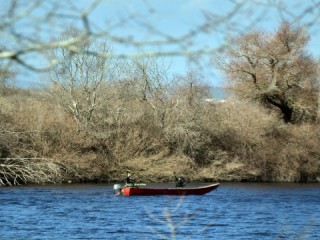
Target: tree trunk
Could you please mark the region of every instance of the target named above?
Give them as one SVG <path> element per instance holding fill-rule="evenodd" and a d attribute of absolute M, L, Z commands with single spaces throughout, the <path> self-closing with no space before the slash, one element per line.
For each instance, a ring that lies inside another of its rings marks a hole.
<path fill-rule="evenodd" d="M 281 111 L 283 115 L 283 120 L 287 123 L 291 122 L 292 120 L 293 109 L 285 98 L 282 94 L 276 93 L 272 92 L 274 93 L 269 93 L 266 95 L 266 99 L 268 103 L 279 108 Z"/>
<path fill-rule="evenodd" d="M 305 106 L 301 106 L 297 101 L 293 103 L 285 99 L 285 97 L 280 94 L 276 93 L 269 93 L 266 95 L 266 99 L 268 103 L 279 108 L 283 115 L 283 120 L 287 123 L 300 124 L 298 123 L 309 122 L 314 123 L 317 119 L 317 111 L 316 107 Z"/>

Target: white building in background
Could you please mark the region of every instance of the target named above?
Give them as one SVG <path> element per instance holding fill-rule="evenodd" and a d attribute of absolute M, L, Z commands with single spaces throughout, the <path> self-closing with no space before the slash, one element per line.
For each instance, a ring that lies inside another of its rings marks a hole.
<path fill-rule="evenodd" d="M 216 103 L 224 103 L 228 100 L 224 99 L 218 99 L 209 98 L 205 99 L 205 102 Z"/>

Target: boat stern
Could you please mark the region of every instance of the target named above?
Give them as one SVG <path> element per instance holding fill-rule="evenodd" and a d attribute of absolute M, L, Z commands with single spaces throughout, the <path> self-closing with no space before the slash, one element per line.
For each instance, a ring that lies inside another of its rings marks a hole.
<path fill-rule="evenodd" d="M 121 195 L 122 194 L 122 190 L 123 188 L 121 184 L 114 184 L 113 188 L 115 192 L 115 195 Z"/>

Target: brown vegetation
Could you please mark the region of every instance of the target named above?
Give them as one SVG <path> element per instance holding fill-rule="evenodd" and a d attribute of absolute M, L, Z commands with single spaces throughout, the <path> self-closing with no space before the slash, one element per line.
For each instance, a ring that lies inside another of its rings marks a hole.
<path fill-rule="evenodd" d="M 314 107 L 315 103 L 314 95 L 316 92 L 311 81 L 313 74 L 313 62 L 309 59 L 310 67 L 301 69 L 305 59 L 289 54 L 285 61 L 275 53 L 278 72 L 272 70 L 271 58 L 266 62 L 260 63 L 260 58 L 255 60 L 257 65 L 264 65 L 264 69 L 252 68 L 250 76 L 257 79 L 258 88 L 248 88 L 245 75 L 239 74 L 237 89 L 244 89 L 259 99 L 266 99 L 270 97 L 293 110 L 288 121 L 282 121 L 273 108 L 267 108 L 259 101 L 229 100 L 223 103 L 205 101 L 208 96 L 208 86 L 201 81 L 195 72 L 191 72 L 184 76 L 169 78 L 159 62 L 151 59 L 118 65 L 111 65 L 103 59 L 97 57 L 73 53 L 60 48 L 55 54 L 62 59 L 50 73 L 50 83 L 46 90 L 25 91 L 17 89 L 13 90 L 6 85 L 5 92 L 0 98 L 0 185 L 13 185 L 31 183 L 100 181 L 110 182 L 124 180 L 126 172 L 131 171 L 139 181 L 172 181 L 173 171 L 191 181 L 320 181 L 320 128 L 319 123 L 300 117 L 297 125 L 293 117 L 298 112 L 297 105 Z M 246 55 L 245 59 L 251 63 L 251 55 Z M 97 46 L 87 42 L 86 48 Z M 304 88 L 296 87 L 295 84 L 303 84 Z M 281 95 L 280 91 L 285 91 L 285 95 Z M 243 67 L 248 65 L 238 62 Z M 257 57 L 259 51 L 252 56 Z M 99 44 L 105 51 L 105 46 Z M 271 96 L 271 92 L 278 92 Z"/>
<path fill-rule="evenodd" d="M 292 125 L 279 122 L 277 117 L 261 107 L 247 102 L 229 102 L 221 104 L 203 103 L 191 112 L 181 110 L 176 112 L 164 130 L 159 126 L 152 111 L 148 110 L 143 103 L 131 103 L 125 113 L 131 116 L 112 126 L 111 136 L 103 140 L 91 135 L 84 131 L 78 131 L 76 121 L 60 107 L 51 103 L 38 93 L 33 93 L 28 96 L 14 95 L 1 98 L 0 169 L 1 185 L 51 182 L 122 181 L 127 171 L 132 172 L 139 181 L 172 181 L 173 170 L 186 177 L 188 181 L 317 181 L 320 175 L 319 125 L 313 124 Z"/>
<path fill-rule="evenodd" d="M 228 78 L 232 83 L 232 90 L 240 96 L 262 102 L 267 106 L 279 109 L 283 116 L 283 119 L 287 122 L 294 123 L 315 122 L 318 108 L 318 102 L 319 84 L 317 81 L 317 63 L 306 51 L 306 47 L 308 38 L 303 28 L 296 28 L 287 22 L 284 22 L 275 34 L 271 35 L 258 31 L 251 32 L 239 38 L 235 46 L 222 55 L 218 64 L 223 71 L 227 74 Z"/>

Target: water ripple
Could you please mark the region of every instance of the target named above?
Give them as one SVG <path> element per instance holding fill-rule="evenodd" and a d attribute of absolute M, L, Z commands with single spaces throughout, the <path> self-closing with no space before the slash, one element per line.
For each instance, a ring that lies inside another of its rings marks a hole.
<path fill-rule="evenodd" d="M 165 239 L 240 239 L 320 239 L 320 185 L 307 185 L 247 184 L 221 184 L 220 188 L 216 191 L 203 196 L 171 197 L 164 196 L 144 197 L 128 197 L 114 196 L 111 185 L 71 185 L 35 186 L 0 189 L 0 239 L 70 239 Z"/>

